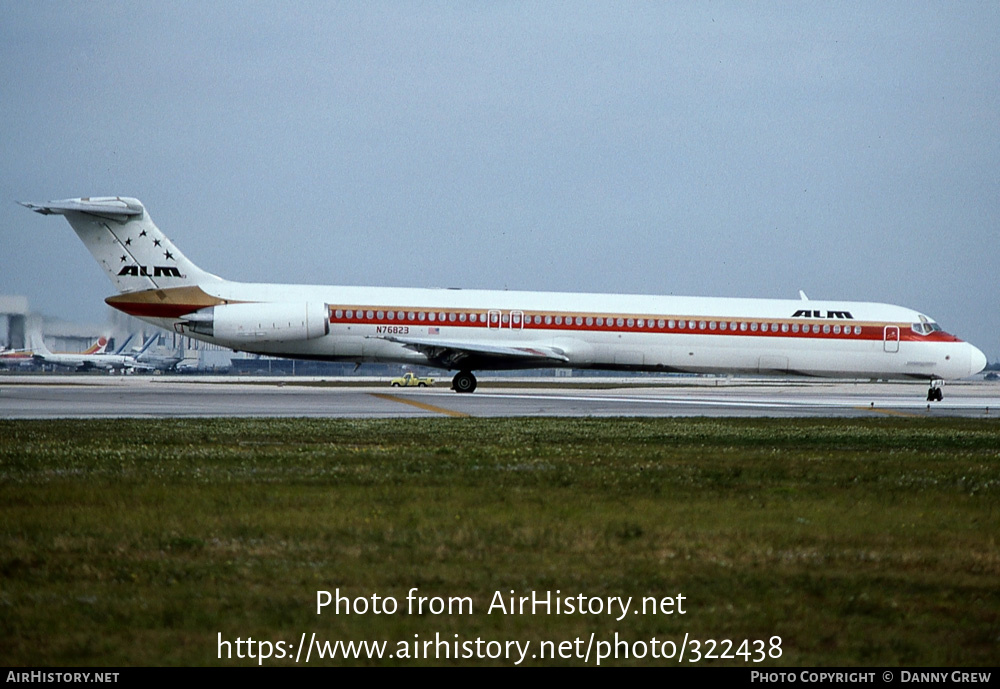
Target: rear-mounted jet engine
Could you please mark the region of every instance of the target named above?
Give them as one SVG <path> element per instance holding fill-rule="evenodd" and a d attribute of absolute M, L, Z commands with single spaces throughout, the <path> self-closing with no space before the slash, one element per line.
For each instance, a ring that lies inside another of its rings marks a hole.
<path fill-rule="evenodd" d="M 278 343 L 310 340 L 329 334 L 329 307 L 322 303 L 297 303 L 277 302 L 273 303 L 248 303 L 219 305 L 200 310 L 182 317 L 177 330 L 183 333 L 193 333 L 212 337 L 224 344 L 238 344 L 250 342 L 271 342 Z"/>

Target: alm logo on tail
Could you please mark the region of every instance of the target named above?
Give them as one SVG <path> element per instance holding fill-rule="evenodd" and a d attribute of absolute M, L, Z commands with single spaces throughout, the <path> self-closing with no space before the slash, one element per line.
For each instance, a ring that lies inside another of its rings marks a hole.
<path fill-rule="evenodd" d="M 173 277 L 182 278 L 186 276 L 181 274 L 178 268 L 174 266 L 152 266 L 152 273 L 149 272 L 150 266 L 131 265 L 125 266 L 119 271 L 118 276 L 127 276 L 164 277 Z"/>

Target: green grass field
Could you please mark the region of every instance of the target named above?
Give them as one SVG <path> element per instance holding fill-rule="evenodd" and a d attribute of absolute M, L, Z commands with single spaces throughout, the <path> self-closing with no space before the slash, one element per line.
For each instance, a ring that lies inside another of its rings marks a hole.
<path fill-rule="evenodd" d="M 1000 629 L 1000 423 L 937 419 L 795 420 L 581 419 L 0 421 L 0 665 L 250 665 L 252 659 L 217 659 L 219 636 L 298 644 L 303 633 L 325 640 L 420 642 L 434 639 L 530 642 L 535 653 L 543 641 L 610 640 L 677 642 L 689 639 L 731 641 L 780 639 L 780 658 L 701 659 L 697 666 L 996 665 Z M 509 594 L 602 597 L 684 597 L 685 614 L 523 614 L 487 614 L 494 593 Z M 396 614 L 315 614 L 318 589 L 353 597 L 394 597 L 400 608 Z M 408 614 L 406 595 L 415 586 L 422 597 L 467 597 L 472 614 Z M 321 661 L 330 664 L 514 664 L 513 659 L 394 659 Z M 602 664 L 679 664 L 648 657 L 607 659 Z M 585 664 L 583 658 L 535 658 L 523 664 Z M 266 665 L 290 665 L 294 660 L 271 658 Z"/>

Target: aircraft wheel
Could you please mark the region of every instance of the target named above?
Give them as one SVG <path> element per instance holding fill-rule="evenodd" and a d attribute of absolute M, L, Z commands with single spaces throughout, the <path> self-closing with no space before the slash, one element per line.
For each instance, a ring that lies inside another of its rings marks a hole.
<path fill-rule="evenodd" d="M 474 375 L 471 372 L 465 371 L 457 373 L 453 380 L 452 388 L 459 393 L 471 393 L 477 388 L 477 381 Z"/>

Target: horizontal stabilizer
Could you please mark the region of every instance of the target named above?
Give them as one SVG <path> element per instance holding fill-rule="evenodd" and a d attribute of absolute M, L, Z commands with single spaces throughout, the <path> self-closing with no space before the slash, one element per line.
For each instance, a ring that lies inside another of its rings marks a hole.
<path fill-rule="evenodd" d="M 79 212 L 101 217 L 113 218 L 142 215 L 143 207 L 130 204 L 119 197 L 97 197 L 91 198 L 67 199 L 38 204 L 26 202 L 18 202 L 23 206 L 44 215 L 61 214 L 68 212 Z"/>

